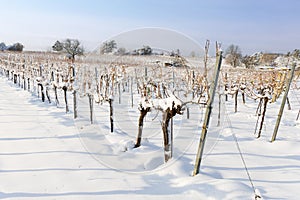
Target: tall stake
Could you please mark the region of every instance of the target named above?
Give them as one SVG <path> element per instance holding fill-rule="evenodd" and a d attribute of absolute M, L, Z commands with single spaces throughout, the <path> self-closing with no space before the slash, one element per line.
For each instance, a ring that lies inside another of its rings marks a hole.
<path fill-rule="evenodd" d="M 76 89 L 74 89 L 73 94 L 73 110 L 74 114 L 73 112 L 74 119 L 76 119 L 78 115 L 77 112 L 77 101 L 76 96 L 77 98 L 76 92 L 77 94 Z"/>
<path fill-rule="evenodd" d="M 300 115 L 300 110 L 299 108 L 299 112 L 298 112 L 296 120 L 298 120 Z"/>
<path fill-rule="evenodd" d="M 133 100 L 133 77 L 131 77 L 130 84 L 131 100 L 131 106 L 133 109 L 133 103 L 134 105 Z"/>
<path fill-rule="evenodd" d="M 94 96 L 92 94 L 88 94 L 89 103 L 90 111 L 90 122 L 92 125 L 94 121 L 93 118 L 93 104 Z"/>
<path fill-rule="evenodd" d="M 77 110 L 77 92 L 75 88 L 74 87 L 73 96 L 73 113 L 74 119 L 76 119 L 78 115 Z M 76 66 L 72 65 L 72 77 L 74 80 L 74 84 L 76 83 L 75 80 L 75 75 L 76 75 L 75 71 L 75 67 Z M 54 74 L 53 76 L 53 82 L 54 80 Z M 57 95 L 56 93 L 56 97 L 57 99 Z"/>
<path fill-rule="evenodd" d="M 272 142 L 274 142 L 276 138 L 279 127 L 279 126 L 283 112 L 284 108 L 287 98 L 288 93 L 290 88 L 291 83 L 293 79 L 294 74 L 296 65 L 296 63 L 294 63 L 292 67 L 286 88 L 282 101 L 278 116 L 275 126 L 275 127 L 271 141 Z"/>
<path fill-rule="evenodd" d="M 198 150 L 196 158 L 195 165 L 193 173 L 194 176 L 198 174 L 200 169 L 200 166 L 204 148 L 206 138 L 207 130 L 209 123 L 211 113 L 212 109 L 212 105 L 214 100 L 214 97 L 220 70 L 222 61 L 222 51 L 217 50 L 217 62 L 215 67 L 214 76 L 214 80 L 211 84 L 210 91 L 210 98 L 207 106 L 204 120 L 202 130 L 198 148 Z"/>
<path fill-rule="evenodd" d="M 173 129 L 174 131 L 173 124 L 173 116 L 170 121 L 171 124 L 170 137 L 171 153 L 171 159 L 173 156 L 173 148 L 174 150 L 173 145 Z"/>
<path fill-rule="evenodd" d="M 122 84 L 118 83 L 118 88 L 119 100 L 119 104 L 121 104 L 121 85 Z"/>
<path fill-rule="evenodd" d="M 111 128 L 110 126 L 111 130 L 111 133 L 113 133 L 114 128 L 113 127 L 114 123 L 113 118 L 113 98 L 111 97 L 109 98 L 110 112 L 110 122 Z"/>

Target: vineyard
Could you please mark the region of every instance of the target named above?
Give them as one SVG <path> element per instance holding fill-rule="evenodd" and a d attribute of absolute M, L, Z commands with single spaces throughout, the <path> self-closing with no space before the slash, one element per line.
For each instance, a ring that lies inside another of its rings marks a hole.
<path fill-rule="evenodd" d="M 280 154 L 280 149 L 289 146 L 283 142 L 299 143 L 300 85 L 299 67 L 294 63 L 286 63 L 274 69 L 254 69 L 232 68 L 222 62 L 222 54 L 217 50 L 216 57 L 186 58 L 179 56 L 123 56 L 91 54 L 85 57 L 79 57 L 73 63 L 61 54 L 43 53 L 0 53 L 0 77 L 20 92 L 28 92 L 45 107 L 50 107 L 62 111 L 60 115 L 66 115 L 73 121 L 85 151 L 105 168 L 132 175 L 149 176 L 149 182 L 156 176 L 161 177 L 175 187 L 167 189 L 165 194 L 161 190 L 157 190 L 163 195 L 177 194 L 177 200 L 187 190 L 189 199 L 200 197 L 231 199 L 238 199 L 246 195 L 250 198 L 254 194 L 257 199 L 264 197 L 274 198 L 278 195 L 286 195 L 287 199 L 295 195 L 276 192 L 273 184 L 268 182 L 277 171 L 281 179 L 288 169 L 294 172 L 299 169 L 299 150 L 292 145 L 290 153 L 286 149 Z M 280 163 L 286 155 L 294 157 L 292 166 L 272 168 L 266 160 L 275 158 L 275 154 L 280 156 L 276 162 Z M 267 154 L 262 162 L 267 165 L 258 167 L 256 159 L 261 156 L 254 149 L 263 149 Z M 195 163 L 200 150 L 203 162 L 198 175 Z M 300 179 L 286 183 L 286 187 L 295 188 Z M 216 191 L 206 196 L 197 190 Z M 226 169 L 244 178 L 233 177 Z M 219 62 L 221 68 L 217 73 L 215 69 Z M 268 170 L 267 175 L 262 178 L 262 174 Z M 299 178 L 299 171 L 293 175 Z M 176 186 L 182 193 L 176 193 Z M 223 188 L 222 184 L 230 184 Z M 231 195 L 224 194 L 227 190 Z M 216 72 L 218 78 L 215 83 Z M 210 123 L 204 124 L 207 119 Z M 242 181 L 241 185 L 235 184 Z M 280 112 L 282 105 L 284 109 Z"/>

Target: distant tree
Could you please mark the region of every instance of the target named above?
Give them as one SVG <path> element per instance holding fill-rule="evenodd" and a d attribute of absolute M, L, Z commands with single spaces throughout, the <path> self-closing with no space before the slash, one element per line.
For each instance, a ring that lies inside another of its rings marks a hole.
<path fill-rule="evenodd" d="M 0 51 L 3 51 L 7 49 L 7 47 L 5 43 L 3 42 L 1 43 L 0 44 Z"/>
<path fill-rule="evenodd" d="M 104 42 L 101 47 L 100 52 L 101 54 L 112 53 L 116 48 L 117 50 L 117 42 L 116 44 L 115 40 L 111 40 L 111 41 Z"/>
<path fill-rule="evenodd" d="M 61 43 L 61 42 L 57 40 L 53 46 L 52 47 L 53 50 L 56 51 L 62 51 L 63 49 L 63 43 Z"/>
<path fill-rule="evenodd" d="M 190 56 L 194 58 L 195 56 L 196 58 L 196 54 L 195 51 L 192 51 L 190 54 Z"/>
<path fill-rule="evenodd" d="M 293 57 L 298 58 L 300 57 L 300 50 L 299 49 L 295 49 L 291 54 Z"/>
<path fill-rule="evenodd" d="M 23 45 L 20 43 L 16 43 L 12 45 L 8 47 L 7 46 L 7 50 L 12 51 L 21 51 L 19 52 L 23 51 L 24 45 Z"/>
<path fill-rule="evenodd" d="M 126 53 L 126 49 L 123 47 L 122 47 L 118 49 L 116 53 L 118 55 L 125 55 Z"/>
<path fill-rule="evenodd" d="M 262 54 L 261 52 L 257 53 L 256 53 L 252 55 L 251 56 L 247 55 L 243 57 L 242 56 L 241 63 L 243 63 L 244 64 L 246 68 L 250 69 L 255 67 L 261 64 L 261 60 Z"/>
<path fill-rule="evenodd" d="M 237 67 L 241 62 L 242 56 L 241 49 L 238 47 L 240 46 L 234 45 L 233 44 L 231 45 L 227 48 L 225 52 L 225 56 L 227 63 L 228 63 L 234 67 Z"/>
<path fill-rule="evenodd" d="M 179 49 L 178 49 L 175 51 L 172 50 L 170 54 L 170 56 L 180 56 L 181 54 Z"/>
<path fill-rule="evenodd" d="M 151 55 L 152 53 L 152 48 L 149 46 L 143 46 L 143 48 L 139 49 L 139 50 L 140 53 L 138 54 L 143 55 Z"/>
<path fill-rule="evenodd" d="M 59 41 L 56 41 L 52 48 L 55 51 L 59 51 L 57 52 L 63 51 L 67 53 L 69 55 L 73 63 L 75 60 L 75 56 L 79 55 L 83 55 L 84 51 L 84 49 L 81 45 L 79 41 L 76 39 L 67 39 L 61 42 Z"/>
<path fill-rule="evenodd" d="M 245 66 L 247 69 L 248 67 L 248 69 L 253 67 L 254 65 L 252 60 L 254 59 L 250 58 L 252 57 L 247 55 L 243 57 L 241 61 Z"/>

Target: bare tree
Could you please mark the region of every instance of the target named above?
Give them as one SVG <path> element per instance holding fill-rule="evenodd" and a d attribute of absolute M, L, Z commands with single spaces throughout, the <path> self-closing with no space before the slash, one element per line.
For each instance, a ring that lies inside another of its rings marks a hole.
<path fill-rule="evenodd" d="M 75 60 L 75 56 L 78 55 L 83 55 L 84 51 L 84 48 L 82 47 L 80 41 L 76 39 L 67 39 L 61 42 L 59 41 L 56 41 L 52 48 L 55 51 L 65 51 L 70 57 L 73 63 Z"/>
<path fill-rule="evenodd" d="M 115 40 L 111 40 L 111 41 L 104 42 L 101 47 L 100 52 L 102 54 L 111 53 L 115 50 L 113 49 L 117 49 L 117 42 L 116 44 Z"/>
<path fill-rule="evenodd" d="M 242 57 L 242 53 L 241 50 L 239 46 L 235 45 L 231 44 L 233 45 L 231 45 L 226 49 L 225 53 L 225 57 L 227 62 L 234 67 L 237 67 L 241 62 Z"/>

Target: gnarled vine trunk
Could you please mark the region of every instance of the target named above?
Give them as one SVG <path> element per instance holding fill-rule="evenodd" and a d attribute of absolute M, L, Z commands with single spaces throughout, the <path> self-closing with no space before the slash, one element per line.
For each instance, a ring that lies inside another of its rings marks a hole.
<path fill-rule="evenodd" d="M 172 105 L 172 109 L 168 108 L 166 109 L 168 110 L 163 111 L 162 120 L 162 128 L 164 144 L 164 154 L 165 162 L 172 158 L 172 153 L 173 155 L 172 148 L 173 150 L 172 143 L 173 133 L 170 129 L 170 122 L 173 117 L 177 114 L 182 114 L 181 111 L 181 106 L 177 105 L 177 107 L 175 107 L 175 104 L 173 100 Z"/>
<path fill-rule="evenodd" d="M 51 100 L 50 97 L 47 86 L 46 88 L 46 94 L 49 104 L 51 104 Z"/>
<path fill-rule="evenodd" d="M 174 117 L 171 114 L 170 110 L 168 109 L 167 111 L 163 112 L 162 121 L 163 141 L 164 139 L 164 154 L 165 162 L 166 162 L 170 159 L 172 154 L 171 150 L 170 135 L 169 123 L 171 118 Z"/>
<path fill-rule="evenodd" d="M 150 110 L 150 107 L 145 108 L 147 109 L 141 108 L 140 110 L 140 114 L 138 122 L 138 133 L 136 142 L 135 147 L 136 148 L 140 146 L 141 144 L 142 133 L 143 129 L 144 119 L 147 114 Z"/>
<path fill-rule="evenodd" d="M 67 86 L 63 86 L 63 88 L 62 88 L 64 92 L 64 96 L 66 108 L 66 113 L 70 112 L 69 111 L 67 97 Z"/>
<path fill-rule="evenodd" d="M 42 84 L 40 83 L 38 83 L 38 87 L 39 85 L 41 89 L 41 95 L 43 103 L 45 101 L 44 88 Z"/>
<path fill-rule="evenodd" d="M 238 102 L 237 98 L 238 94 L 238 90 L 237 90 L 234 95 L 235 101 L 235 114 L 237 111 Z"/>
<path fill-rule="evenodd" d="M 263 100 L 263 109 L 261 117 L 261 121 L 257 137 L 258 139 L 261 135 L 261 133 L 263 126 L 264 120 L 267 107 L 268 99 L 268 97 L 264 97 Z"/>
<path fill-rule="evenodd" d="M 114 129 L 113 113 L 113 99 L 111 98 L 109 98 L 110 112 L 110 118 L 111 132 L 112 133 Z"/>
<path fill-rule="evenodd" d="M 55 97 L 56 105 L 60 104 L 59 103 L 57 92 L 57 87 L 58 86 L 54 85 L 54 89 Z"/>

